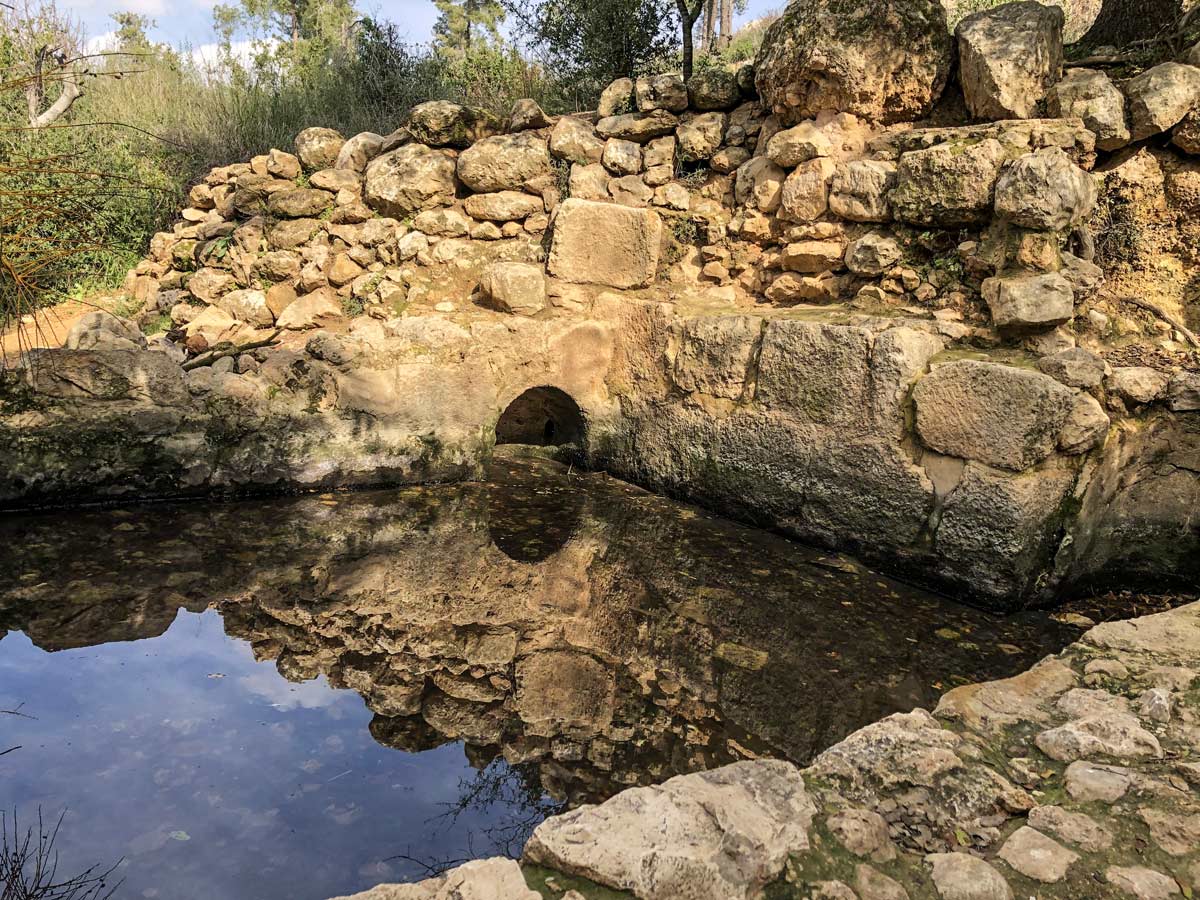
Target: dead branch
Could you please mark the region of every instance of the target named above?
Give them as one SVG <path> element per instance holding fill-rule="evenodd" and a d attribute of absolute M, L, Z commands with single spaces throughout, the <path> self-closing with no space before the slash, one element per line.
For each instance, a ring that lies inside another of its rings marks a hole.
<path fill-rule="evenodd" d="M 73 67 L 68 67 L 68 55 L 64 49 L 50 45 L 43 45 L 36 53 L 33 76 L 26 88 L 26 95 L 30 127 L 35 129 L 45 127 L 62 117 L 83 93 L 82 82 L 84 75 Z M 52 62 L 60 71 L 56 74 L 62 85 L 58 98 L 44 110 L 40 109 L 45 100 L 46 67 Z"/>
<path fill-rule="evenodd" d="M 1121 55 L 1095 55 L 1073 60 L 1068 60 L 1063 63 L 1064 68 L 1069 68 L 1084 67 L 1102 65 L 1119 65 L 1129 63 L 1134 61 L 1132 57 Z"/>
<path fill-rule="evenodd" d="M 1117 298 L 1121 301 L 1138 307 L 1150 312 L 1182 334 L 1193 347 L 1200 348 L 1200 338 L 1179 320 L 1154 303 L 1132 296 L 1124 296 Z"/>
<path fill-rule="evenodd" d="M 189 371 L 212 364 L 222 358 L 231 356 L 235 357 L 254 349 L 275 345 L 282 329 L 276 329 L 268 338 L 243 344 L 226 347 L 219 347 L 198 356 L 182 365 L 183 371 Z"/>

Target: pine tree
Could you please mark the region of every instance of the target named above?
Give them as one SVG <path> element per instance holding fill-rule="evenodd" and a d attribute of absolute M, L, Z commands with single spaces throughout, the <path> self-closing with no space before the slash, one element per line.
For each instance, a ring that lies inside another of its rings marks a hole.
<path fill-rule="evenodd" d="M 499 27 L 505 17 L 505 10 L 500 0 L 433 0 L 440 14 L 434 27 L 435 45 L 439 51 L 452 55 L 462 55 L 481 45 L 501 43 Z"/>

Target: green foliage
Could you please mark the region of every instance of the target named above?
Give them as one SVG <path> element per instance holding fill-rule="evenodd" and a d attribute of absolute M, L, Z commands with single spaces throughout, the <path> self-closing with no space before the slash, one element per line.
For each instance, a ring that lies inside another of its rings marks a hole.
<path fill-rule="evenodd" d="M 613 80 L 661 70 L 661 64 L 678 46 L 680 41 L 678 19 L 674 4 L 668 0 L 509 0 L 521 32 L 547 69 L 558 73 L 579 106 L 590 107 L 604 87 Z"/>
<path fill-rule="evenodd" d="M 483 47 L 500 45 L 501 41 L 499 27 L 505 18 L 505 10 L 499 0 L 432 0 L 440 13 L 434 27 L 435 46 L 439 52 L 451 56 L 461 56 Z"/>

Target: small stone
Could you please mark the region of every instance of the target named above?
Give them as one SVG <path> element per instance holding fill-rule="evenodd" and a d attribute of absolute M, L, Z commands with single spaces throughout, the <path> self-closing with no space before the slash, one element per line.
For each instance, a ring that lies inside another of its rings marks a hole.
<path fill-rule="evenodd" d="M 1172 856 L 1182 856 L 1200 850 L 1200 812 L 1183 813 L 1166 811 L 1145 807 L 1138 810 L 1139 816 L 1148 827 L 1152 838 L 1161 849 Z"/>
<path fill-rule="evenodd" d="M 636 174 L 642 170 L 642 151 L 640 146 L 634 142 L 612 138 L 607 141 L 602 156 L 602 163 L 607 170 L 616 175 Z"/>
<path fill-rule="evenodd" d="M 1068 842 L 1088 852 L 1101 852 L 1111 848 L 1113 841 L 1111 833 L 1086 814 L 1068 811 L 1058 806 L 1040 806 L 1030 812 L 1028 818 L 1029 825 L 1043 832 L 1050 832 L 1060 839 Z"/>
<path fill-rule="evenodd" d="M 1072 761 L 1095 756 L 1107 756 L 1119 759 L 1158 758 L 1162 757 L 1162 749 L 1156 737 L 1141 727 L 1136 718 L 1126 713 L 1110 712 L 1086 716 L 1038 734 L 1034 742 L 1047 756 L 1060 761 Z"/>
<path fill-rule="evenodd" d="M 1044 883 L 1055 883 L 1062 879 L 1071 865 L 1080 858 L 1077 854 L 1068 850 L 1036 829 L 1028 826 L 1022 826 L 1009 837 L 998 853 L 999 857 L 1023 875 Z"/>
<path fill-rule="evenodd" d="M 877 813 L 864 809 L 847 809 L 830 816 L 826 823 L 829 830 L 848 851 L 859 857 L 869 857 L 876 862 L 886 862 L 896 857 L 896 851 L 889 838 L 887 822 Z"/>
<path fill-rule="evenodd" d="M 811 159 L 829 156 L 832 150 L 828 137 L 811 121 L 805 121 L 792 128 L 777 132 L 767 143 L 767 156 L 775 163 L 784 168 L 791 168 Z"/>
<path fill-rule="evenodd" d="M 1174 879 L 1156 871 L 1143 867 L 1123 867 L 1111 866 L 1105 872 L 1105 881 L 1139 900 L 1166 900 L 1181 893 Z"/>
<path fill-rule="evenodd" d="M 1107 380 L 1107 389 L 1125 401 L 1136 404 L 1147 404 L 1162 398 L 1165 394 L 1170 380 L 1167 375 L 1148 367 L 1119 367 L 1113 369 Z"/>
<path fill-rule="evenodd" d="M 840 881 L 819 881 L 812 886 L 810 897 L 814 900 L 858 900 L 857 896 L 849 886 Z"/>
<path fill-rule="evenodd" d="M 859 864 L 856 869 L 855 888 L 858 892 L 860 900 L 910 900 L 907 892 L 898 882 L 868 865 L 864 864 Z"/>
<path fill-rule="evenodd" d="M 1074 405 L 1059 435 L 1058 444 L 1059 450 L 1068 455 L 1076 455 L 1088 452 L 1103 443 L 1111 423 L 1109 417 L 1096 399 L 1085 393 L 1081 393 L 1076 397 Z"/>
<path fill-rule="evenodd" d="M 1081 347 L 1074 347 L 1040 358 L 1036 364 L 1039 370 L 1068 386 L 1085 389 L 1100 386 L 1107 370 L 1106 362 L 1098 355 Z"/>
<path fill-rule="evenodd" d="M 933 865 L 932 878 L 939 897 L 943 900 L 1013 900 L 1012 890 L 999 872 L 986 862 L 968 854 L 955 852 L 932 854 L 924 858 Z"/>
<path fill-rule="evenodd" d="M 1065 775 L 1067 790 L 1072 798 L 1080 802 L 1099 801 L 1107 803 L 1114 803 L 1125 795 L 1132 782 L 1129 770 L 1123 767 L 1100 764 L 1084 761 L 1077 761 L 1068 766 Z"/>
<path fill-rule="evenodd" d="M 870 232 L 847 246 L 845 257 L 845 263 L 848 269 L 855 274 L 867 276 L 877 276 L 888 270 L 902 258 L 903 253 L 899 244 L 894 238 L 875 232 Z"/>

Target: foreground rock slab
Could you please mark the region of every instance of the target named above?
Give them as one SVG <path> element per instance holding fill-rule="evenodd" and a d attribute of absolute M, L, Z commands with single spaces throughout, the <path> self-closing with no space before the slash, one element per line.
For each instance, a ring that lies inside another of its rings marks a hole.
<path fill-rule="evenodd" d="M 806 792 L 799 770 L 783 761 L 740 762 L 714 771 L 672 778 L 660 786 L 628 790 L 599 806 L 586 806 L 545 822 L 535 831 L 524 851 L 525 860 L 589 878 L 648 900 L 754 897 L 757 890 L 780 874 L 789 854 L 808 848 L 808 827 L 816 808 Z"/>

